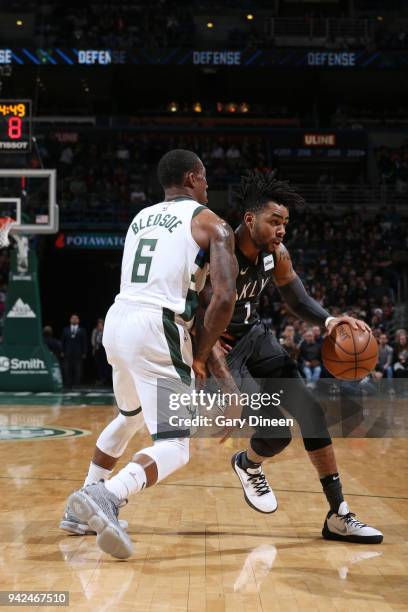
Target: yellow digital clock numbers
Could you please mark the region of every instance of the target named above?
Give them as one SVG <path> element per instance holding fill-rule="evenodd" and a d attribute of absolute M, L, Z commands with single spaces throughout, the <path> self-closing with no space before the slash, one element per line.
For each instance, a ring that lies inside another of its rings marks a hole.
<path fill-rule="evenodd" d="M 6 117 L 12 115 L 16 117 L 20 117 L 21 118 L 26 116 L 27 112 L 27 107 L 25 103 L 5 104 L 0 104 L 0 114 Z"/>
<path fill-rule="evenodd" d="M 26 153 L 30 151 L 32 146 L 31 135 L 31 100 L 17 99 L 0 99 L 0 153 L 9 153 L 13 152 L 20 153 Z"/>

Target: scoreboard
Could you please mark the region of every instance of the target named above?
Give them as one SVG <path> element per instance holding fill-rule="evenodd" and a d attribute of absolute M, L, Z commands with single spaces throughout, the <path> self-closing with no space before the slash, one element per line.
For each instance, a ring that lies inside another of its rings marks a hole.
<path fill-rule="evenodd" d="M 14 152 L 25 153 L 31 150 L 31 100 L 4 100 L 0 99 L 0 152 Z"/>

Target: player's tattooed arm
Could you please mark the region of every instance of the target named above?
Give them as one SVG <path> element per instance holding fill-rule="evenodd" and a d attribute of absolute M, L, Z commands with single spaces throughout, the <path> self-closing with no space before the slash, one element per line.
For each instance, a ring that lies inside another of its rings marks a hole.
<path fill-rule="evenodd" d="M 275 256 L 275 267 L 273 273 L 274 281 L 277 286 L 285 285 L 291 281 L 297 276 L 293 268 L 293 267 L 290 255 L 288 251 L 285 246 L 281 243 L 276 251 Z"/>
<path fill-rule="evenodd" d="M 238 267 L 235 255 L 235 246 L 234 235 L 230 226 L 211 211 L 205 210 L 194 218 L 199 222 L 199 227 L 193 227 L 193 236 L 199 245 L 205 248 L 209 249 L 211 288 L 211 295 L 204 314 L 201 313 L 201 320 L 196 329 L 196 338 L 194 359 L 202 363 L 206 362 L 215 343 L 228 324 L 232 316 L 236 297 L 236 278 L 238 271 Z"/>
<path fill-rule="evenodd" d="M 239 391 L 230 372 L 226 359 L 226 352 L 223 348 L 221 342 L 217 340 L 212 349 L 207 364 L 209 371 L 223 388 L 224 392 L 234 393 Z M 197 311 L 196 322 L 196 328 L 198 328 L 203 322 L 205 311 L 211 300 L 212 292 L 211 282 L 208 277 L 206 283 L 199 296 L 200 305 Z"/>
<path fill-rule="evenodd" d="M 242 413 L 242 407 L 240 403 L 240 391 L 231 373 L 226 360 L 226 353 L 218 340 L 213 347 L 207 362 L 207 366 L 211 374 L 218 384 L 219 390 L 222 394 L 229 394 L 232 399 L 231 403 L 226 409 L 224 413 L 224 417 L 233 419 L 240 418 Z M 203 313 L 210 302 L 212 294 L 211 283 L 208 278 L 206 284 L 200 295 L 200 315 L 196 320 L 197 326 L 201 325 Z M 232 433 L 233 427 L 226 426 L 220 433 L 220 443 L 223 443 Z"/>
<path fill-rule="evenodd" d="M 370 330 L 365 322 L 347 316 L 333 317 L 315 300 L 307 293 L 303 284 L 293 269 L 292 263 L 289 253 L 282 243 L 280 245 L 275 257 L 277 261 L 274 272 L 275 282 L 284 301 L 293 313 L 308 322 L 326 328 L 328 334 L 330 334 L 335 326 L 346 321 L 355 329 Z"/>
<path fill-rule="evenodd" d="M 283 299 L 291 311 L 297 316 L 315 325 L 325 326 L 325 322 L 330 315 L 321 305 L 308 294 L 302 282 L 294 270 L 289 253 L 282 243 L 276 254 L 276 264 L 274 272 L 274 279 L 276 284 Z"/>

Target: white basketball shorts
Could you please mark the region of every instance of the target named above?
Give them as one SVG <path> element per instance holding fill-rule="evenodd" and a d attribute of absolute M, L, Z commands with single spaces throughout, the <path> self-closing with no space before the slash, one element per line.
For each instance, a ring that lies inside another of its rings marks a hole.
<path fill-rule="evenodd" d="M 159 437 L 180 437 L 189 433 L 169 428 L 168 434 L 162 435 L 168 413 L 168 402 L 163 402 L 163 389 L 182 393 L 190 391 L 194 382 L 194 375 L 191 366 L 193 360 L 191 338 L 184 326 L 175 321 L 175 315 L 170 310 L 144 306 L 125 301 L 118 300 L 111 307 L 107 313 L 103 335 L 103 344 L 107 354 L 107 358 L 113 369 L 113 386 L 116 400 L 120 411 L 126 415 L 137 414 L 141 407 L 146 425 L 153 439 L 157 438 L 159 420 Z"/>

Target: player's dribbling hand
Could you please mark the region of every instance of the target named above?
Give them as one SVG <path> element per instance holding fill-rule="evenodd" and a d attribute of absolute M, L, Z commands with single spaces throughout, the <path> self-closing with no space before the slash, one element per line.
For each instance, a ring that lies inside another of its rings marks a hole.
<path fill-rule="evenodd" d="M 330 335 L 336 326 L 342 323 L 347 323 L 355 330 L 359 329 L 370 332 L 371 328 L 363 321 L 347 315 L 335 317 L 330 320 L 326 327 L 327 331 L 327 335 Z"/>

